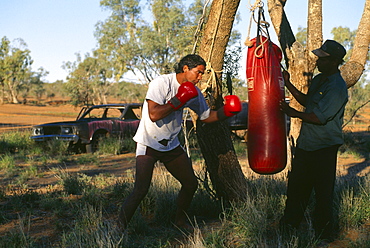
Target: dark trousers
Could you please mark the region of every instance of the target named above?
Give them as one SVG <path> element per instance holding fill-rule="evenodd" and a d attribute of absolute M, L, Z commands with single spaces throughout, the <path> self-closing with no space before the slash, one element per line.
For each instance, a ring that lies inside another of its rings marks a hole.
<path fill-rule="evenodd" d="M 292 168 L 288 176 L 288 184 L 286 206 L 282 220 L 282 224 L 286 224 L 297 229 L 302 220 L 311 195 L 312 190 L 314 190 L 316 203 L 314 212 L 313 221 L 315 233 L 318 237 L 325 238 L 330 238 L 332 234 L 333 224 L 333 196 L 336 174 L 337 154 L 339 145 L 338 145 L 314 151 L 307 151 L 297 148 L 292 163 Z"/>

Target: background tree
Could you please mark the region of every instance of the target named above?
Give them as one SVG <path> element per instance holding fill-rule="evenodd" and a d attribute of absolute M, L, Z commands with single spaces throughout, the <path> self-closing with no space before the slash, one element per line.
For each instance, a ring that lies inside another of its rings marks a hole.
<path fill-rule="evenodd" d="M 36 98 L 38 104 L 39 103 L 41 102 L 41 99 L 45 92 L 46 91 L 44 87 L 45 84 L 42 78 L 46 76 L 48 73 L 44 68 L 40 67 L 36 72 L 31 72 L 31 70 L 25 78 L 25 82 L 27 83 L 23 83 L 20 88 L 20 93 L 22 96 L 24 105 L 27 101 L 27 97 L 29 97 L 31 92 L 31 94 Z"/>
<path fill-rule="evenodd" d="M 1 96 L 0 100 L 2 105 L 4 103 L 5 93 L 5 87 L 6 69 L 7 71 L 5 60 L 8 55 L 9 57 L 10 45 L 10 41 L 5 37 L 3 37 L 1 41 L 0 48 L 0 78 L 1 92 Z"/>
<path fill-rule="evenodd" d="M 129 102 L 134 102 L 141 103 L 145 100 L 145 96 L 147 91 L 147 85 L 145 84 L 138 84 L 126 82 L 121 82 L 113 84 L 109 91 L 109 95 L 120 101 Z"/>
<path fill-rule="evenodd" d="M 67 93 L 64 86 L 64 81 L 62 80 L 56 80 L 55 82 L 51 83 L 44 84 L 44 87 L 46 92 L 46 96 L 49 101 L 52 101 L 56 96 L 64 98 L 65 97 L 68 95 L 68 91 Z"/>
<path fill-rule="evenodd" d="M 172 72 L 173 65 L 183 56 L 191 52 L 193 40 L 193 35 L 196 25 L 197 11 L 189 13 L 188 9 L 183 4 L 181 0 L 169 0 L 171 1 L 157 0 L 149 1 L 149 5 L 153 20 L 151 24 L 141 18 L 142 10 L 138 0 L 123 1 L 103 0 L 100 5 L 111 12 L 110 17 L 103 22 L 98 23 L 95 35 L 99 43 L 99 48 L 106 53 L 107 58 L 109 58 L 114 66 L 114 81 L 118 82 L 124 73 L 129 72 L 137 76 L 138 80 L 144 83 L 148 83 L 156 76 L 162 73 Z M 189 9 L 193 10 L 195 5 L 190 5 Z"/>
<path fill-rule="evenodd" d="M 113 74 L 110 62 L 97 51 L 93 53 L 97 56 L 92 57 L 88 53 L 83 60 L 79 54 L 77 54 L 77 61 L 73 63 L 69 62 L 64 64 L 64 68 L 70 71 L 68 79 L 65 87 L 72 100 L 72 105 L 91 104 L 107 104 L 107 99 L 108 91 L 111 84 L 110 79 Z"/>
<path fill-rule="evenodd" d="M 1 42 L 0 51 L 0 78 L 2 89 L 2 95 L 1 100 L 3 104 L 5 96 L 11 103 L 19 103 L 18 95 L 23 85 L 27 83 L 30 76 L 32 60 L 30 55 L 30 51 L 26 48 L 27 46 L 25 42 L 21 39 L 14 40 L 17 44 L 11 46 L 10 41 L 5 37 L 3 37 Z"/>
<path fill-rule="evenodd" d="M 41 101 L 42 96 L 45 94 L 46 90 L 44 87 L 44 83 L 45 84 L 42 80 L 42 78 L 46 76 L 49 73 L 42 68 L 39 68 L 37 72 L 32 73 L 32 75 L 30 78 L 30 86 L 36 98 L 38 103 L 42 102 Z"/>

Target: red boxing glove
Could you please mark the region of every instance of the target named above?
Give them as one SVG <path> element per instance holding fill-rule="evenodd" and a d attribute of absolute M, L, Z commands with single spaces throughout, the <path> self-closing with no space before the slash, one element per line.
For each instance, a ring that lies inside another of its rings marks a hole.
<path fill-rule="evenodd" d="M 187 81 L 187 82 L 182 83 L 178 89 L 178 93 L 170 100 L 168 102 L 173 109 L 177 110 L 183 106 L 186 102 L 195 97 L 198 96 L 198 92 L 194 84 L 190 82 Z"/>
<path fill-rule="evenodd" d="M 242 107 L 240 100 L 237 95 L 229 95 L 224 97 L 225 101 L 225 105 L 217 111 L 217 115 L 219 120 L 224 120 L 239 113 L 241 111 Z"/>

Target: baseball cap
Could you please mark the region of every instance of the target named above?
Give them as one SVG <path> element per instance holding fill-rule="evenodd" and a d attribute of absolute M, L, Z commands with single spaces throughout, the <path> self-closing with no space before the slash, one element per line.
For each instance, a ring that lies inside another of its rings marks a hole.
<path fill-rule="evenodd" d="M 342 58 L 346 55 L 346 51 L 344 47 L 339 43 L 333 40 L 326 40 L 323 45 L 319 48 L 312 51 L 316 56 L 321 57 L 326 57 L 330 56 L 333 57 L 340 59 L 344 59 Z"/>

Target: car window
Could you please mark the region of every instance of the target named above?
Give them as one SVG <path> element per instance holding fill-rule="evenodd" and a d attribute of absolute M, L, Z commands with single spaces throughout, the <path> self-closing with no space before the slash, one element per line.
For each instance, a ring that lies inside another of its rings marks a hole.
<path fill-rule="evenodd" d="M 96 109 L 92 109 L 87 116 L 84 117 L 86 118 L 102 118 L 104 114 L 105 110 L 106 109 L 100 108 L 94 108 Z"/>
<path fill-rule="evenodd" d="M 106 116 L 102 117 L 105 118 L 119 118 L 121 114 L 121 110 L 119 109 L 115 109 L 109 108 L 111 109 L 107 109 Z"/>
<path fill-rule="evenodd" d="M 141 119 L 141 113 L 142 109 L 140 108 L 137 108 L 133 109 L 133 111 L 134 113 L 138 119 Z"/>

